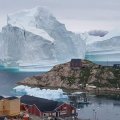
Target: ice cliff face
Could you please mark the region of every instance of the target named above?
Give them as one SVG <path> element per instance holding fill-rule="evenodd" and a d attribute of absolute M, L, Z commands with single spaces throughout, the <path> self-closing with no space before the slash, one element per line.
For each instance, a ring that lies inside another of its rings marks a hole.
<path fill-rule="evenodd" d="M 94 37 L 89 36 L 87 41 L 88 41 L 87 45 L 87 49 L 86 58 L 93 61 L 109 61 L 107 62 L 112 61 L 120 61 L 120 35 L 119 30 L 115 30 L 117 31 L 112 31 L 108 33 L 108 34 L 103 37 Z"/>
<path fill-rule="evenodd" d="M 49 13 L 47 9 L 38 7 L 30 10 L 25 10 L 12 14 L 8 15 L 7 20 L 7 26 L 3 27 L 0 36 L 0 42 L 2 43 L 0 46 L 0 52 L 4 52 L 1 58 L 0 58 L 6 65 L 10 64 L 14 64 L 10 66 L 12 66 L 16 64 L 18 64 L 22 66 L 28 65 L 38 65 L 38 64 L 42 66 L 46 65 L 51 66 L 49 65 L 62 62 L 66 62 L 72 58 L 84 58 L 85 54 L 85 43 L 84 39 L 78 34 L 76 34 L 66 30 L 65 25 L 61 23 L 50 13 Z"/>
<path fill-rule="evenodd" d="M 4 44 L 6 53 L 6 59 L 10 61 L 15 61 L 19 62 L 32 63 L 30 64 L 41 62 L 39 61 L 44 60 L 48 59 L 50 60 L 54 59 L 54 55 L 53 46 L 51 42 L 42 37 L 29 32 L 17 27 L 14 27 L 10 25 L 9 25 L 5 27 L 4 27 L 2 31 Z"/>
<path fill-rule="evenodd" d="M 72 57 L 84 57 L 84 55 L 80 52 L 77 55 L 76 48 L 80 51 L 81 51 L 81 49 L 79 50 L 75 45 L 77 40 L 78 42 L 81 41 L 80 45 L 81 43 L 82 45 L 82 39 L 79 39 L 79 41 L 78 40 L 78 36 L 73 33 L 66 30 L 65 25 L 59 22 L 52 14 L 47 11 L 49 10 L 42 8 L 38 7 L 31 10 L 27 10 L 23 11 L 13 14 L 9 15 L 8 19 L 8 23 L 12 25 L 18 26 L 28 31 L 30 31 L 35 34 L 39 32 L 37 32 L 38 30 L 40 31 L 38 35 L 41 36 L 42 36 L 53 43 L 54 44 L 54 48 L 56 53 L 56 58 L 60 60 L 69 59 Z M 46 35 L 42 33 L 44 32 L 42 31 L 46 32 Z"/>
<path fill-rule="evenodd" d="M 0 55 L 1 53 L 0 58 L 0 63 L 2 66 L 4 56 L 5 56 L 4 48 L 4 44 L 2 32 L 0 32 Z"/>

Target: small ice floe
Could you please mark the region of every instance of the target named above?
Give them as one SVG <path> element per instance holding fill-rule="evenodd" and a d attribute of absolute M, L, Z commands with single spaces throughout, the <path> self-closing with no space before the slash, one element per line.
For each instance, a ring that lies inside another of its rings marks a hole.
<path fill-rule="evenodd" d="M 48 89 L 33 88 L 27 86 L 21 85 L 19 86 L 18 86 L 14 88 L 13 89 L 13 93 L 17 95 L 22 95 L 20 96 L 25 95 L 29 95 L 37 97 L 42 98 L 53 100 L 68 100 L 68 96 L 64 94 L 63 90 L 61 89 L 54 90 Z"/>

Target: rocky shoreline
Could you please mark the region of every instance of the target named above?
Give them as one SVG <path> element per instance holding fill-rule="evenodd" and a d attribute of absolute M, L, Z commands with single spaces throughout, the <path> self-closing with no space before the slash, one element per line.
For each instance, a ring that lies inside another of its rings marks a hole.
<path fill-rule="evenodd" d="M 98 94 L 106 93 L 107 94 L 120 94 L 120 69 L 118 69 L 111 67 L 107 67 L 98 65 L 86 60 L 82 60 L 82 67 L 76 70 L 75 70 L 70 67 L 70 62 L 54 66 L 51 70 L 44 74 L 31 77 L 29 77 L 25 79 L 18 83 L 20 85 L 26 85 L 34 87 L 49 88 L 61 88 L 66 90 L 83 91 L 89 92 L 92 93 L 92 92 Z"/>
<path fill-rule="evenodd" d="M 97 88 L 95 89 L 91 88 L 77 89 L 68 89 L 60 87 L 59 88 L 64 90 L 66 92 L 76 92 L 80 91 L 81 92 L 85 92 L 91 94 L 93 94 L 98 96 L 105 95 L 103 96 L 107 95 L 105 96 L 110 95 L 112 95 L 110 96 L 115 95 L 120 95 L 120 89 L 112 88 Z M 58 87 L 52 87 L 54 86 L 50 87 L 44 86 L 45 87 L 38 85 L 34 84 L 36 85 L 31 84 L 33 85 L 26 83 L 18 82 L 17 85 L 21 85 L 33 87 L 33 88 L 36 87 L 43 89 L 58 89 Z"/>

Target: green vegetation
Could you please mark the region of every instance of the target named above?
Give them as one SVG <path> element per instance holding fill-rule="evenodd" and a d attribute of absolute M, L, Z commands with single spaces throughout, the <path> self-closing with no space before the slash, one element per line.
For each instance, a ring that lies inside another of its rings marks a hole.
<path fill-rule="evenodd" d="M 68 83 L 70 86 L 75 83 L 76 78 L 73 76 L 69 77 L 66 78 L 68 79 L 66 79 Z"/>
<path fill-rule="evenodd" d="M 67 84 L 71 86 L 72 85 L 76 83 L 78 84 L 82 84 L 83 87 L 86 87 L 86 83 L 87 85 L 88 83 L 92 85 L 94 85 L 100 88 L 106 87 L 111 88 L 117 88 L 119 87 L 120 89 L 120 69 L 116 69 L 112 67 L 108 67 L 97 65 L 89 61 L 84 61 L 86 66 L 83 67 L 77 70 L 75 70 L 71 69 L 69 75 L 67 77 L 63 76 L 62 75 L 61 80 L 65 81 Z"/>
<path fill-rule="evenodd" d="M 113 74 L 114 74 L 114 78 L 110 79 L 108 79 L 108 83 L 109 82 L 111 86 L 109 87 L 113 87 L 118 88 L 119 87 L 120 89 L 120 69 L 110 68 L 112 69 L 110 69 Z"/>
<path fill-rule="evenodd" d="M 97 78 L 96 82 L 95 80 L 93 84 L 98 87 L 105 87 L 114 88 L 118 88 L 119 87 L 120 89 L 120 69 L 117 69 L 110 67 L 111 68 L 107 67 L 102 67 L 99 69 L 97 69 L 97 72 L 95 76 Z M 113 75 L 113 77 L 110 77 L 109 73 L 110 75 L 110 71 Z M 104 76 L 107 75 L 107 77 Z"/>
<path fill-rule="evenodd" d="M 106 72 L 104 67 L 100 67 L 102 68 L 96 69 L 97 73 L 96 72 L 95 76 L 97 79 L 98 80 L 94 82 L 94 85 L 98 87 L 103 87 L 107 84 L 103 84 L 103 82 L 102 82 L 104 79 L 104 75 L 102 75 Z"/>
<path fill-rule="evenodd" d="M 70 84 L 70 86 L 74 84 L 76 79 L 74 76 L 66 77 L 62 76 L 61 79 L 62 80 L 68 83 L 69 86 Z"/>
<path fill-rule="evenodd" d="M 86 67 L 82 69 L 81 68 L 79 76 L 80 80 L 79 83 L 82 83 L 84 87 L 86 85 L 90 76 L 90 69 L 92 68 Z"/>

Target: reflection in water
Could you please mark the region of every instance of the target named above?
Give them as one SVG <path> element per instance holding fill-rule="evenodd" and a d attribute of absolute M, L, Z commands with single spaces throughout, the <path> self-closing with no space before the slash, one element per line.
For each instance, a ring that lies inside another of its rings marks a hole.
<path fill-rule="evenodd" d="M 70 99 L 71 104 L 75 106 L 77 108 L 78 118 L 86 120 L 120 120 L 120 102 L 118 98 L 118 95 L 114 95 L 102 96 L 96 97 L 92 95 L 91 95 L 79 96 L 73 95 L 69 97 Z M 85 100 L 84 97 L 86 98 L 86 96 L 87 96 L 87 101 L 88 99 L 87 104 L 83 101 L 81 102 L 78 100 Z M 81 97 L 83 98 L 80 98 Z M 80 102 L 77 102 L 78 101 Z"/>
<path fill-rule="evenodd" d="M 120 101 L 110 100 L 104 98 L 100 98 L 92 97 L 90 98 L 89 98 L 91 102 L 91 104 L 85 105 L 79 105 L 77 106 L 78 118 L 84 119 L 97 120 L 120 120 Z"/>

